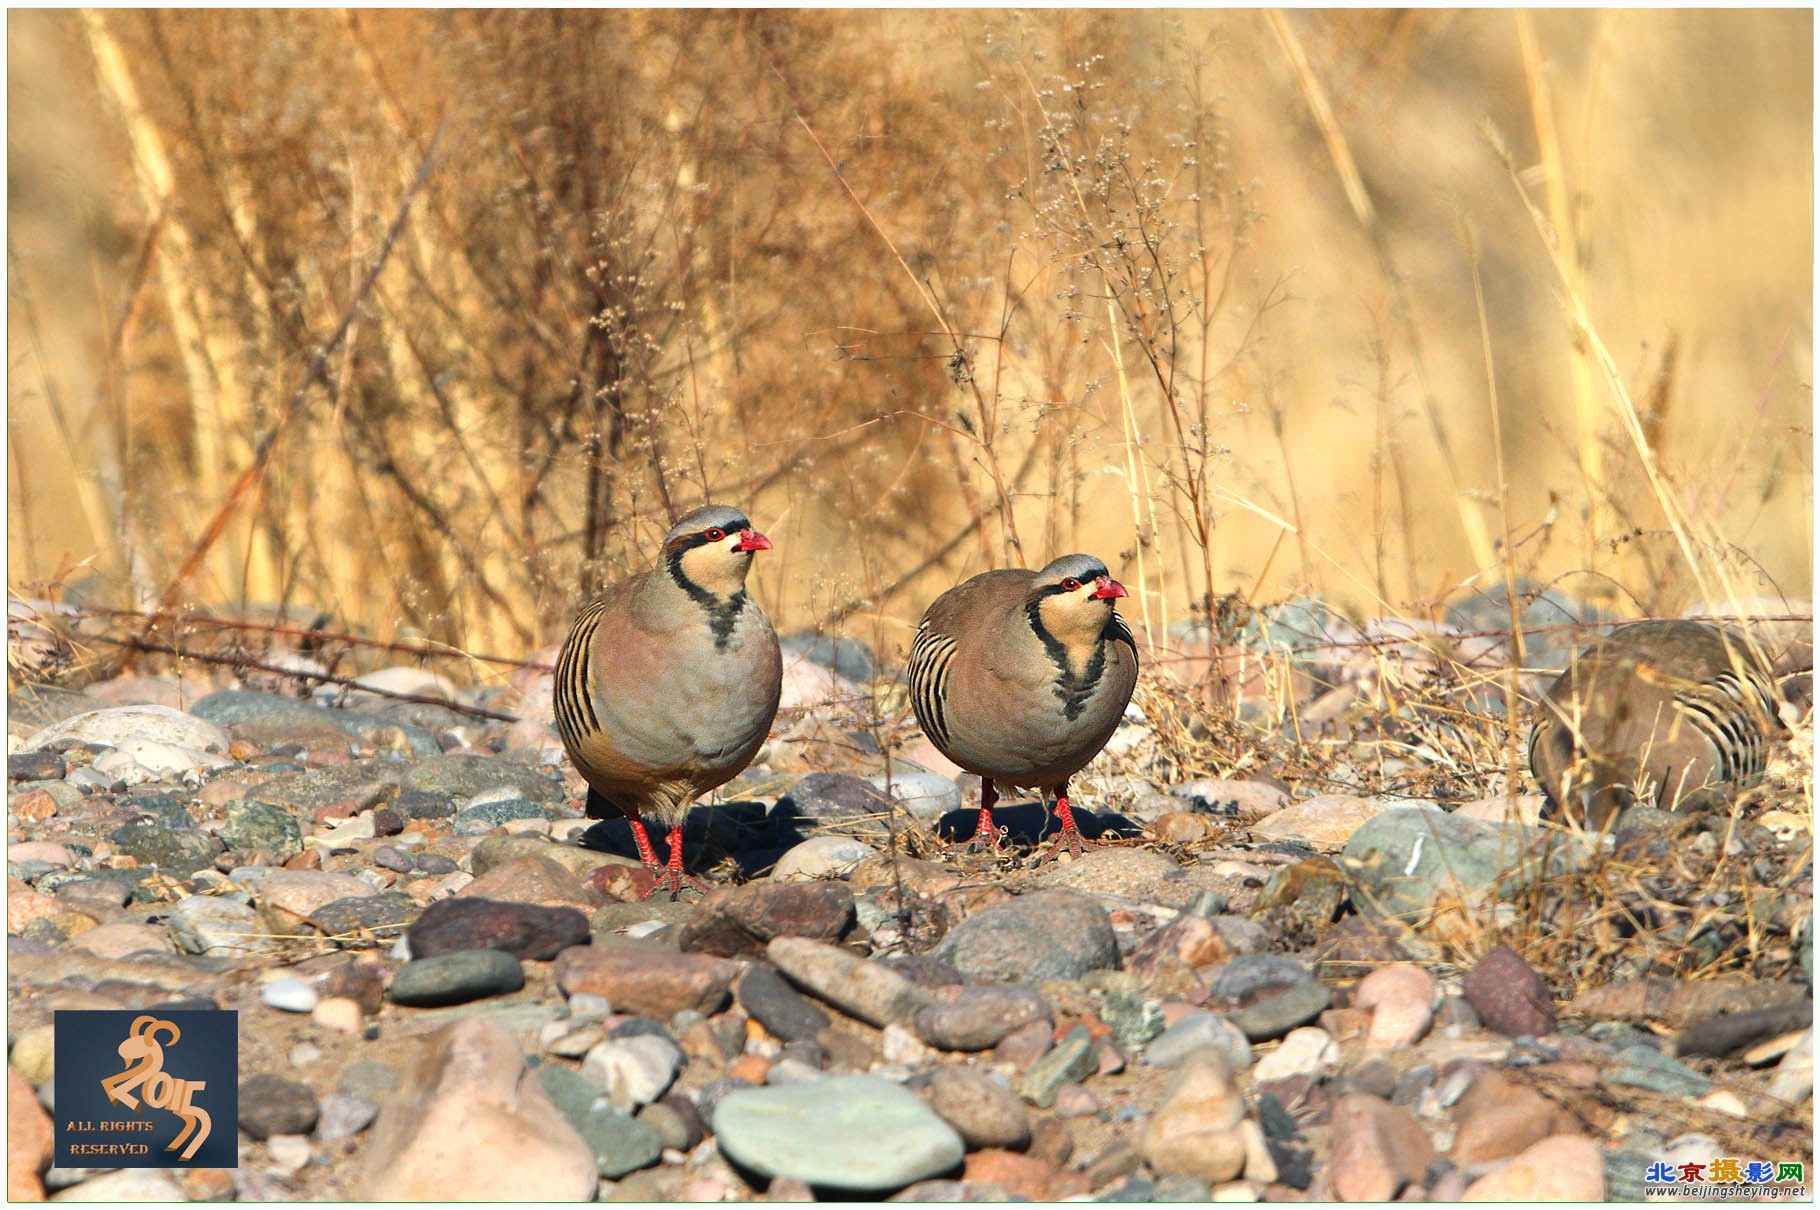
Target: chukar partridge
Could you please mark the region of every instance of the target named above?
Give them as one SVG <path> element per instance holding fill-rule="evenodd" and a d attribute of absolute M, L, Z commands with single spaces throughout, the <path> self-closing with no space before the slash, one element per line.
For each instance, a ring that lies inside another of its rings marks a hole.
<path fill-rule="evenodd" d="M 1557 815 L 1573 804 L 1584 827 L 1598 831 L 1643 793 L 1657 806 L 1671 811 L 1698 793 L 1723 793 L 1751 783 L 1763 772 L 1769 740 L 1780 727 L 1775 686 L 1768 668 L 1741 633 L 1694 620 L 1639 622 L 1619 627 L 1581 652 L 1545 696 L 1530 745 L 1530 766 Z"/>
<path fill-rule="evenodd" d="M 738 509 L 709 505 L 686 514 L 666 535 L 655 568 L 610 587 L 580 613 L 559 654 L 553 686 L 556 728 L 573 763 L 588 784 L 587 814 L 595 818 L 627 817 L 644 865 L 659 868 L 644 823 L 648 817 L 669 827 L 669 860 L 652 892 L 667 884 L 674 896 L 683 881 L 681 824 L 694 800 L 732 779 L 748 765 L 768 735 L 781 695 L 780 647 L 766 615 L 744 588 L 754 552 L 772 547 Z"/>
<path fill-rule="evenodd" d="M 1113 602 L 1127 593 L 1098 558 L 1078 553 L 1056 559 L 1041 570 L 993 570 L 974 577 L 938 597 L 922 616 L 907 669 L 914 712 L 927 736 L 946 757 L 984 779 L 977 831 L 971 843 L 996 846 L 999 834 L 991 819 L 997 786 L 1032 788 L 1053 799 L 1060 830 L 1050 854 L 1064 845 L 1079 854 L 1083 843 L 1068 802 L 1068 780 L 1101 751 L 1115 730 L 1132 695 L 1139 669 L 1135 645 Z"/>

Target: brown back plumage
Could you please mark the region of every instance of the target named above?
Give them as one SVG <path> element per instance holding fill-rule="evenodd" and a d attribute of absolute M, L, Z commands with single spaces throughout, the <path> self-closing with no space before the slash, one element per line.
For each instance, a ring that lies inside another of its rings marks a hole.
<path fill-rule="evenodd" d="M 1582 652 L 1544 697 L 1530 746 L 1530 766 L 1556 814 L 1566 812 L 1596 830 L 1636 800 L 1636 790 L 1643 786 L 1654 804 L 1671 811 L 1697 792 L 1726 793 L 1754 782 L 1763 772 L 1768 745 L 1779 728 L 1774 681 L 1767 666 L 1740 633 L 1699 622 L 1679 620 L 1623 625 Z"/>

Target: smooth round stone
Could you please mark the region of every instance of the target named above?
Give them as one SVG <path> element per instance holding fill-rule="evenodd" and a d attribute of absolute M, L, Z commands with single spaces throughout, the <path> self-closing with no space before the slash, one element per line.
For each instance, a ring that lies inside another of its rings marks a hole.
<path fill-rule="evenodd" d="M 947 934 L 931 953 L 971 980 L 1036 985 L 1052 979 L 1076 979 L 1092 970 L 1117 967 L 1119 955 L 1116 937 L 1104 907 L 1089 897 L 1067 891 L 1048 890 L 1031 893 L 972 914 Z"/>
<path fill-rule="evenodd" d="M 10 781 L 60 780 L 68 773 L 68 766 L 61 754 L 53 752 L 24 751 L 7 755 L 7 773 Z"/>
<path fill-rule="evenodd" d="M 1299 1074 L 1314 1074 L 1337 1061 L 1338 1048 L 1326 1031 L 1312 1027 L 1302 1027 L 1289 1031 L 1275 1050 L 1265 1054 L 1258 1060 L 1254 1077 L 1259 1082 L 1276 1080 Z"/>
<path fill-rule="evenodd" d="M 932 1004 L 918 1010 L 911 1021 L 921 1038 L 930 1045 L 950 1050 L 977 1051 L 994 1047 L 1012 1032 L 1030 1022 L 1051 1017 L 1050 1005 L 1029 988 L 981 984 L 971 984 L 939 989 Z"/>
<path fill-rule="evenodd" d="M 314 988 L 301 980 L 290 978 L 281 978 L 266 984 L 261 993 L 261 1001 L 268 1006 L 282 1011 L 296 1013 L 309 1013 L 318 1005 L 319 997 Z"/>
<path fill-rule="evenodd" d="M 796 991 L 770 966 L 754 965 L 741 978 L 736 994 L 741 1007 L 770 1033 L 787 1041 L 816 1038 L 830 1023 L 830 1018 L 821 1008 Z"/>
<path fill-rule="evenodd" d="M 41 729 L 29 737 L 21 747 L 31 750 L 42 749 L 57 739 L 71 739 L 120 749 L 136 742 L 149 742 L 205 751 L 226 752 L 231 739 L 222 728 L 194 715 L 160 705 L 135 705 L 87 712 L 70 717 Z"/>
<path fill-rule="evenodd" d="M 808 839 L 792 847 L 779 857 L 772 870 L 772 878 L 776 880 L 813 880 L 846 875 L 861 861 L 875 853 L 875 848 L 855 839 L 837 834 L 822 834 Z"/>
<path fill-rule="evenodd" d="M 294 1174 L 308 1163 L 313 1155 L 313 1148 L 307 1136 L 290 1134 L 279 1134 L 267 1138 L 267 1153 L 274 1167 L 280 1174 L 287 1175 Z"/>
<path fill-rule="evenodd" d="M 732 1092 L 721 1099 L 713 1114 L 714 1129 L 722 1152 L 735 1162 L 766 1177 L 791 1176 L 826 1190 L 855 1193 L 886 1193 L 957 1168 L 966 1150 L 959 1134 L 912 1093 L 887 1080 L 869 1076 L 848 1076 Z"/>
<path fill-rule="evenodd" d="M 1312 1021 L 1331 1004 L 1331 991 L 1319 982 L 1298 983 L 1284 991 L 1256 1002 L 1232 1015 L 1231 1020 L 1253 1043 L 1279 1038 L 1296 1027 Z"/>
<path fill-rule="evenodd" d="M 962 804 L 961 790 L 952 779 L 939 773 L 900 770 L 888 775 L 876 776 L 870 779 L 872 785 L 887 794 L 916 819 L 933 822 L 949 811 L 958 810 Z"/>
<path fill-rule="evenodd" d="M 377 867 L 400 873 L 409 873 L 414 869 L 413 857 L 395 846 L 382 846 L 373 852 L 373 861 Z"/>
<path fill-rule="evenodd" d="M 411 961 L 399 968 L 389 990 L 390 999 L 401 1005 L 427 1007 L 453 1005 L 520 990 L 525 982 L 523 968 L 516 958 L 497 950 L 472 950 L 452 953 Z"/>
<path fill-rule="evenodd" d="M 1213 995 L 1239 999 L 1261 988 L 1273 986 L 1286 986 L 1311 980 L 1314 976 L 1301 962 L 1287 955 L 1263 953 L 1237 955 L 1220 973 L 1211 988 Z"/>
<path fill-rule="evenodd" d="M 684 1056 L 678 1047 L 666 1037 L 641 1034 L 628 1037 L 615 1037 L 600 1043 L 588 1052 L 582 1064 L 581 1075 L 591 1084 L 605 1092 L 609 1100 L 619 1109 L 629 1111 L 654 1101 L 667 1090 L 683 1064 Z"/>
<path fill-rule="evenodd" d="M 308 1134 L 318 1122 L 320 1107 L 313 1090 L 305 1083 L 271 1073 L 260 1073 L 242 1081 L 239 1088 L 239 1126 L 258 1140 L 285 1134 Z"/>

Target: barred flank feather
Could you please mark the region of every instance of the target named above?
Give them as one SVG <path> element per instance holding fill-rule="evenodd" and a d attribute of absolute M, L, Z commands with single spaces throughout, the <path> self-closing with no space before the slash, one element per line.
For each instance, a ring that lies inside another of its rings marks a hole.
<path fill-rule="evenodd" d="M 1774 687 L 1758 669 L 1748 668 L 1742 678 L 1732 671 L 1720 673 L 1675 695 L 1675 706 L 1713 745 L 1722 780 L 1742 785 L 1751 783 L 1764 771 L 1767 755 L 1768 735 L 1763 724 L 1765 717 L 1775 718 Z"/>
<path fill-rule="evenodd" d="M 600 723 L 591 700 L 588 682 L 589 656 L 593 636 L 601 620 L 605 601 L 598 599 L 582 610 L 559 654 L 554 677 L 554 710 L 557 729 L 565 744 L 572 748 L 584 737 L 599 731 Z"/>
<path fill-rule="evenodd" d="M 954 637 L 931 630 L 926 618 L 920 626 L 912 648 L 908 670 L 912 707 L 920 725 L 940 748 L 952 743 L 945 712 L 949 668 L 957 648 Z"/>

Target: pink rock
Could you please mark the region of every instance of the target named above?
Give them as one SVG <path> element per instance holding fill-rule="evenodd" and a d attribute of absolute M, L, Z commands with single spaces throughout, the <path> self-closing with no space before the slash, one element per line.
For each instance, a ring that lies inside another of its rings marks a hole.
<path fill-rule="evenodd" d="M 1354 1006 L 1373 1010 L 1367 1041 L 1368 1046 L 1390 1048 L 1412 1045 L 1423 1037 L 1431 1025 L 1437 989 L 1433 978 L 1421 967 L 1406 963 L 1399 963 L 1375 970 L 1362 980 L 1354 996 Z"/>
<path fill-rule="evenodd" d="M 1331 1113 L 1331 1146 L 1328 1170 L 1334 1196 L 1341 1201 L 1389 1201 L 1406 1185 L 1421 1180 L 1434 1156 L 1433 1145 L 1425 1132 L 1406 1112 L 1388 1102 L 1366 1094 L 1349 1093 L 1334 1103 Z"/>
<path fill-rule="evenodd" d="M 171 952 L 174 948 L 169 932 L 166 928 L 149 924 L 126 921 L 118 921 L 100 925 L 79 934 L 70 941 L 70 946 L 105 958 L 122 959 L 139 951 Z"/>
<path fill-rule="evenodd" d="M 587 993 L 605 997 L 615 1010 L 665 1019 L 686 1008 L 712 1015 L 726 1006 L 734 976 L 742 969 L 739 963 L 703 955 L 683 954 L 653 943 L 617 938 L 602 938 L 599 944 L 568 947 L 557 956 L 556 971 L 559 985 L 566 994 Z"/>
<path fill-rule="evenodd" d="M 1245 1133 L 1240 1129 L 1246 1111 L 1244 1099 L 1235 1086 L 1223 1060 L 1210 1052 L 1192 1057 L 1167 1089 L 1163 1103 L 1152 1117 L 1142 1136 L 1141 1152 L 1153 1171 L 1161 1175 L 1189 1175 L 1214 1184 L 1233 1179 L 1244 1169 L 1247 1152 Z"/>
<path fill-rule="evenodd" d="M 388 1097 L 372 1130 L 356 1198 L 380 1201 L 585 1201 L 594 1198 L 599 1180 L 592 1150 L 548 1099 L 535 1073 L 526 1068 L 517 1041 L 497 1022 L 471 1018 L 457 1021 L 427 1038 L 400 1085 Z"/>
<path fill-rule="evenodd" d="M 542 856 L 525 856 L 493 867 L 470 883 L 460 893 L 463 897 L 489 899 L 504 902 L 537 904 L 545 906 L 568 905 L 591 911 L 599 902 L 575 874 L 553 859 Z"/>
<path fill-rule="evenodd" d="M 9 845 L 6 852 L 7 860 L 13 862 L 44 861 L 56 866 L 70 866 L 74 857 L 64 845 L 46 841 L 33 841 Z"/>
<path fill-rule="evenodd" d="M 51 919 L 58 915 L 66 905 L 61 905 L 52 897 L 40 893 L 18 878 L 9 877 L 7 881 L 7 927 L 9 934 L 19 935 L 28 923 L 37 919 Z"/>
<path fill-rule="evenodd" d="M 49 1166 L 52 1152 L 52 1123 L 42 1107 L 30 1082 L 16 1070 L 8 1068 L 7 1118 L 8 1149 L 7 1172 L 7 1195 L 9 1201 L 42 1201 L 46 1198 L 41 1176 Z"/>
<path fill-rule="evenodd" d="M 248 782 L 235 778 L 223 776 L 215 779 L 202 786 L 197 795 L 198 801 L 205 806 L 220 807 L 231 801 L 245 798 L 250 787 Z"/>
<path fill-rule="evenodd" d="M 264 923 L 274 932 L 296 935 L 312 931 L 307 921 L 318 909 L 333 901 L 350 897 L 367 897 L 377 893 L 377 887 L 353 875 L 303 869 L 276 869 L 270 871 L 254 885 L 254 893 Z"/>
<path fill-rule="evenodd" d="M 1502 796 L 1479 800 L 1456 808 L 1453 814 L 1495 824 L 1502 824 L 1509 820 L 1532 826 L 1538 822 L 1546 800 L 1541 794 L 1507 797 Z"/>
<path fill-rule="evenodd" d="M 925 737 L 919 736 L 916 742 L 902 750 L 901 759 L 925 771 L 942 774 L 956 780 L 966 772 L 946 757 Z"/>
<path fill-rule="evenodd" d="M 1598 1145 L 1588 1138 L 1561 1133 L 1535 1143 L 1504 1165 L 1473 1182 L 1464 1192 L 1464 1200 L 1527 1203 L 1547 1201 L 1602 1202 L 1605 1196 L 1602 1156 Z"/>
<path fill-rule="evenodd" d="M 1514 1082 L 1495 1071 L 1482 1071 L 1454 1108 L 1456 1130 L 1451 1156 L 1461 1167 L 1512 1157 L 1549 1136 L 1570 1131 L 1574 1124 L 1574 1116 L 1534 1090 Z"/>
<path fill-rule="evenodd" d="M 1388 804 L 1379 800 L 1346 795 L 1325 795 L 1286 807 L 1249 826 L 1252 834 L 1269 839 L 1293 839 L 1303 841 L 1321 850 L 1337 850 L 1343 847 L 1352 834 L 1368 820 L 1388 808 Z"/>
<path fill-rule="evenodd" d="M 1499 945 L 1487 953 L 1462 979 L 1462 990 L 1486 1027 L 1507 1037 L 1544 1036 L 1555 1031 L 1556 1020 L 1551 996 L 1545 981 L 1511 947 Z"/>

